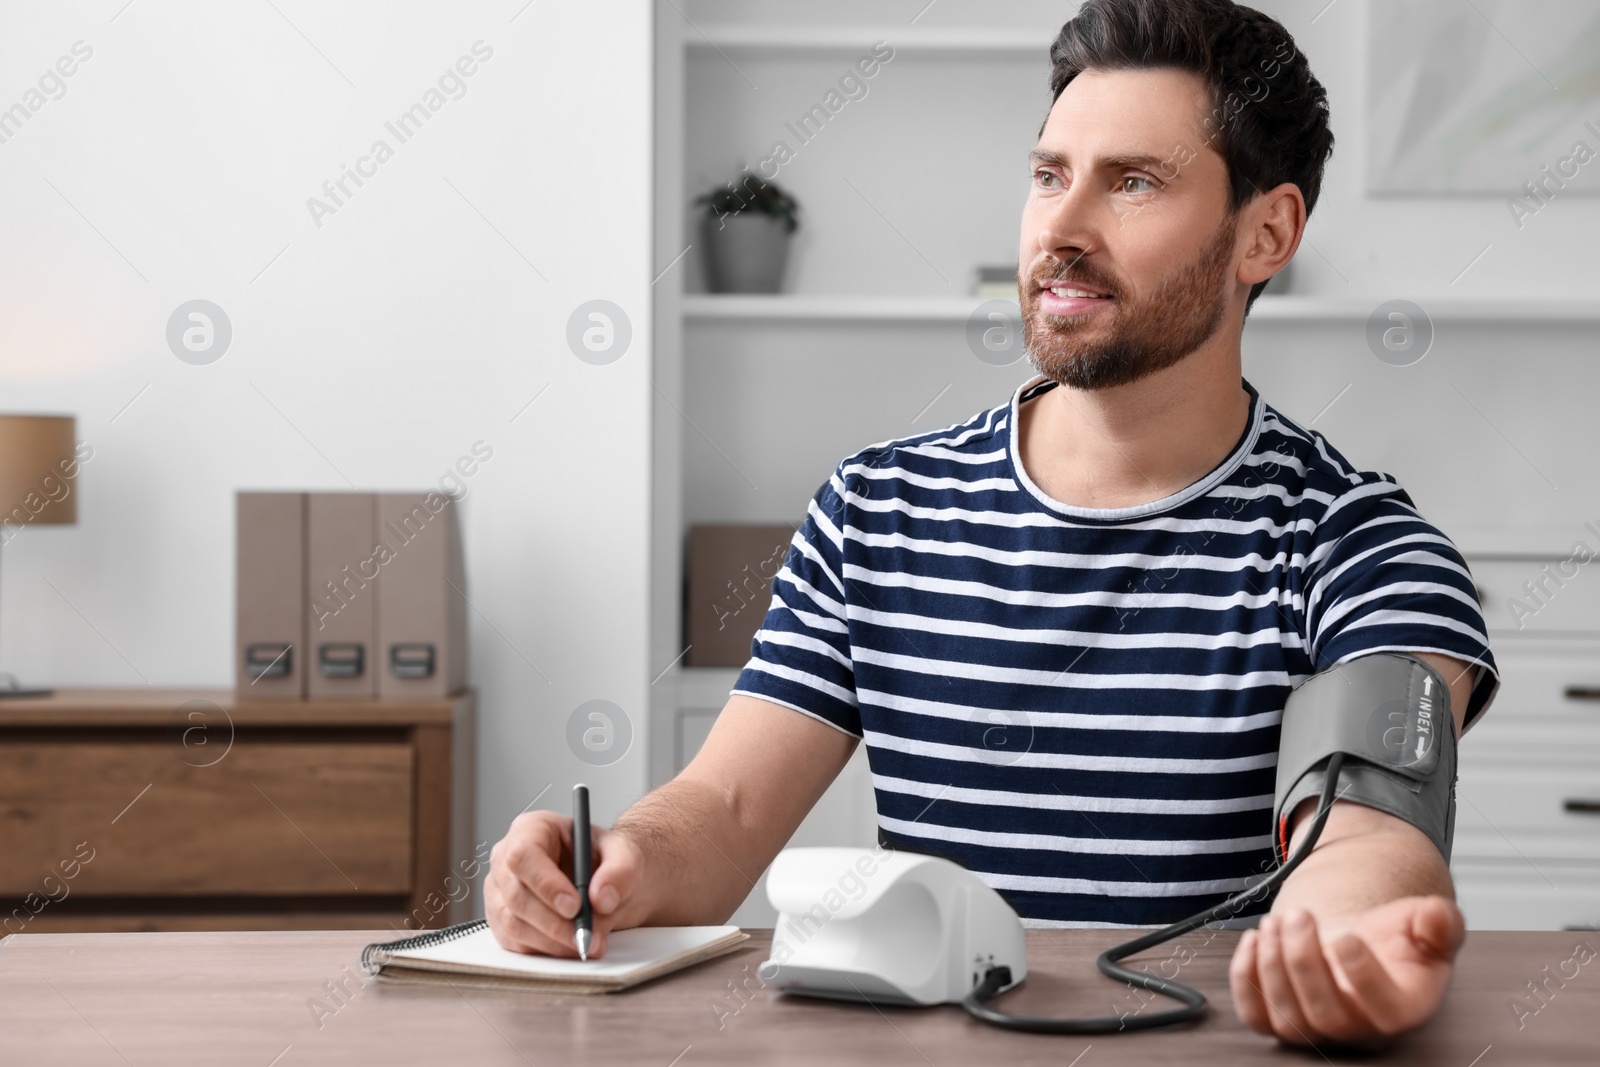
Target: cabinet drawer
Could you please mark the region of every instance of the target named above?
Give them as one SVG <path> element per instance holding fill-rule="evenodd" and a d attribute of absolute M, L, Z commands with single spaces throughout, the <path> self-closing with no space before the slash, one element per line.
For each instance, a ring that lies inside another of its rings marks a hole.
<path fill-rule="evenodd" d="M 224 758 L 207 767 L 189 766 L 163 739 L 117 741 L 33 740 L 11 734 L 0 743 L 0 897 L 41 892 L 42 879 L 92 851 L 92 859 L 79 865 L 67 888 L 73 896 L 356 894 L 400 894 L 411 889 L 414 755 L 406 741 L 301 742 L 238 738 Z"/>
<path fill-rule="evenodd" d="M 1469 752 L 1478 756 L 1503 745 L 1536 742 L 1558 748 L 1568 745 L 1600 745 L 1600 641 L 1541 641 L 1534 647 L 1503 640 L 1494 642 L 1493 649 L 1502 682 L 1491 709 L 1474 725 L 1461 745 L 1464 760 Z"/>
<path fill-rule="evenodd" d="M 1453 855 L 1467 858 L 1538 862 L 1549 859 L 1600 864 L 1600 762 L 1593 754 L 1566 750 L 1555 753 L 1501 756 L 1491 763 L 1471 759 L 1463 752 L 1457 786 L 1457 808 Z"/>
<path fill-rule="evenodd" d="M 1600 558 L 1581 566 L 1562 557 L 1546 559 L 1469 559 L 1469 568 L 1479 590 L 1486 622 L 1491 632 L 1530 634 L 1551 633 L 1584 633 L 1600 636 Z"/>
<path fill-rule="evenodd" d="M 1573 867 L 1558 865 L 1544 865 L 1541 872 L 1521 863 L 1514 865 L 1465 861 L 1458 859 L 1451 863 L 1458 901 L 1470 929 L 1547 930 L 1593 928 L 1600 923 L 1600 866 Z"/>

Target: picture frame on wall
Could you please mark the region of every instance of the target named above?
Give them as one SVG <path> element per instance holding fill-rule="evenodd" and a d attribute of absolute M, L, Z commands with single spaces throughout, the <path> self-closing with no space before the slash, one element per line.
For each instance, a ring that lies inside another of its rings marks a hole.
<path fill-rule="evenodd" d="M 1530 213 L 1556 195 L 1600 193 L 1599 167 L 1588 166 L 1600 148 L 1600 14 L 1600 7 L 1587 0 L 1393 0 L 1369 1 L 1366 8 L 1367 66 L 1367 189 L 1370 195 L 1469 195 L 1526 198 Z"/>

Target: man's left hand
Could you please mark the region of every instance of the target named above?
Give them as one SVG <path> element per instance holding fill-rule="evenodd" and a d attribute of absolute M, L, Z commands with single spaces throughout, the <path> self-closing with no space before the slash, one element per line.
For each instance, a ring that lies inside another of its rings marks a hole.
<path fill-rule="evenodd" d="M 1454 902 L 1441 895 L 1402 897 L 1362 912 L 1336 932 L 1322 932 L 1309 912 L 1296 907 L 1264 916 L 1257 929 L 1245 931 L 1230 964 L 1230 984 L 1237 1015 L 1250 1028 L 1292 1044 L 1339 1044 L 1371 1046 L 1425 1023 L 1437 1010 L 1450 979 L 1454 958 L 1465 936 L 1464 917 Z"/>

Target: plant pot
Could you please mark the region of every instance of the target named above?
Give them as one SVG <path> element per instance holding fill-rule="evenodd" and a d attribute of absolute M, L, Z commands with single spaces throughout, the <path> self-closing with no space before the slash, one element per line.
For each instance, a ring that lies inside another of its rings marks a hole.
<path fill-rule="evenodd" d="M 702 245 L 704 249 L 707 278 L 711 291 L 721 293 L 776 293 L 780 291 L 787 265 L 791 236 L 783 219 L 747 211 L 721 218 L 705 217 L 702 224 Z"/>

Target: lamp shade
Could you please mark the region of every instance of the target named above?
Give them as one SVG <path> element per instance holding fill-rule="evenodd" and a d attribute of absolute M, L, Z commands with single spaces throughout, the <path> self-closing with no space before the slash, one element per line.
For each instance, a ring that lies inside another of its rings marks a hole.
<path fill-rule="evenodd" d="M 12 528 L 40 524 L 75 524 L 77 495 L 75 481 L 78 465 L 75 449 L 75 419 L 71 416 L 21 415 L 0 414 L 0 523 Z"/>

